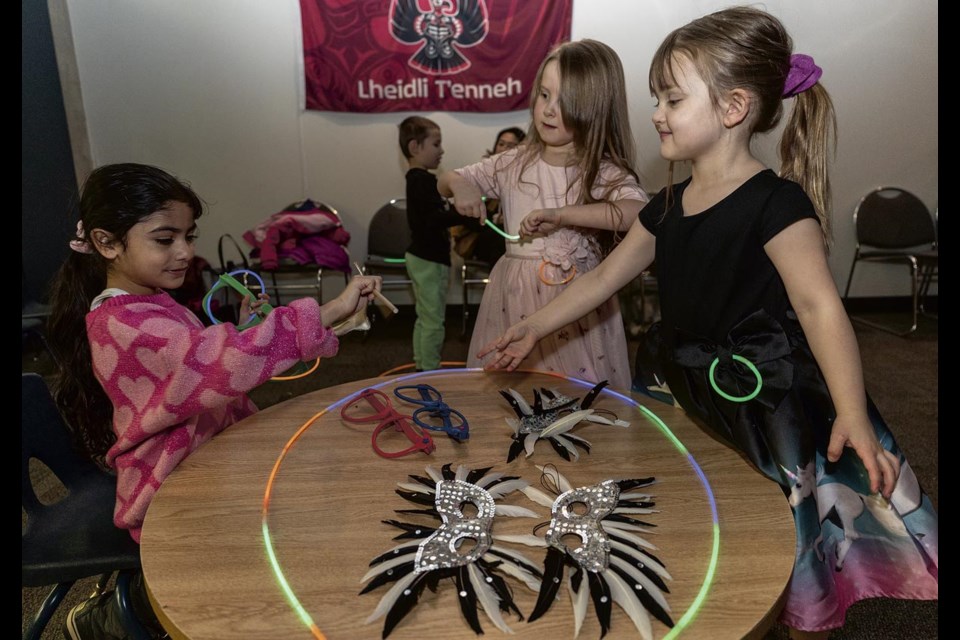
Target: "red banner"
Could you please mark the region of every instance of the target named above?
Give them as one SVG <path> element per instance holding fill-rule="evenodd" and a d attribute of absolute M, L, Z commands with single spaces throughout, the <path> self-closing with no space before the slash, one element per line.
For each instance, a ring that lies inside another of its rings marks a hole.
<path fill-rule="evenodd" d="M 301 0 L 307 108 L 312 110 L 362 112 L 431 111 L 500 112 L 527 109 L 531 88 L 541 61 L 555 45 L 570 39 L 572 0 Z"/>

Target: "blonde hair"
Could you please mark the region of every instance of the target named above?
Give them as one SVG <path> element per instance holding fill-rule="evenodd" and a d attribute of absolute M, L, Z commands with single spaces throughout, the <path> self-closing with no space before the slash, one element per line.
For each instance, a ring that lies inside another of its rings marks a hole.
<path fill-rule="evenodd" d="M 564 125 L 574 136 L 574 163 L 580 170 L 581 195 L 579 205 L 605 201 L 611 203 L 617 217 L 622 218 L 622 214 L 611 201 L 612 194 L 630 177 L 640 183 L 635 168 L 635 148 L 628 117 L 625 82 L 622 64 L 616 52 L 606 44 L 594 40 L 586 39 L 559 45 L 544 60 L 538 70 L 531 95 L 530 112 L 533 120 L 538 96 L 541 90 L 545 68 L 551 62 L 556 61 L 560 79 L 559 103 Z M 544 151 L 544 144 L 537 131 L 533 123 L 524 142 L 523 162 L 520 174 Z M 622 178 L 603 185 L 597 185 L 601 163 L 604 159 L 621 170 Z M 603 186 L 600 198 L 594 198 L 592 191 L 594 186 Z"/>
<path fill-rule="evenodd" d="M 754 96 L 757 108 L 752 111 L 748 124 L 751 135 L 772 130 L 779 122 L 783 113 L 783 92 L 789 70 L 793 43 L 781 22 L 764 11 L 748 7 L 734 7 L 702 17 L 670 33 L 660 45 L 651 64 L 649 76 L 650 91 L 663 90 L 673 82 L 677 55 L 681 55 L 689 60 L 707 85 L 712 99 L 717 103 L 722 95 L 737 88 L 745 89 Z M 818 81 L 812 88 L 797 95 L 796 103 L 782 135 L 780 149 L 780 176 L 798 182 L 812 201 L 820 221 L 825 243 L 829 244 L 830 232 L 829 213 L 831 192 L 827 166 L 836 132 L 836 118 L 829 94 Z"/>

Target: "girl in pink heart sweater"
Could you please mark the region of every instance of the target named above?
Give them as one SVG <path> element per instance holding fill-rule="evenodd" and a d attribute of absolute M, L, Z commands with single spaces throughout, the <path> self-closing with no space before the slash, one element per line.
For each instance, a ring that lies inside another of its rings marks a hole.
<path fill-rule="evenodd" d="M 223 429 L 258 410 L 245 393 L 300 361 L 336 355 L 339 341 L 329 326 L 364 306 L 379 286 L 379 278 L 356 277 L 339 297 L 321 306 L 309 297 L 275 309 L 256 326 L 241 332 L 229 323 L 206 327 L 164 290 L 179 288 L 194 253 L 196 222 L 204 207 L 190 187 L 160 169 L 135 163 L 103 166 L 92 173 L 82 191 L 77 235 L 70 243 L 73 250 L 54 281 L 50 334 L 60 371 L 54 395 L 79 444 L 90 456 L 117 470 L 117 497 L 113 520 L 138 540 L 148 504 L 163 481 L 186 456 Z M 241 318 L 261 304 L 244 300 Z"/>

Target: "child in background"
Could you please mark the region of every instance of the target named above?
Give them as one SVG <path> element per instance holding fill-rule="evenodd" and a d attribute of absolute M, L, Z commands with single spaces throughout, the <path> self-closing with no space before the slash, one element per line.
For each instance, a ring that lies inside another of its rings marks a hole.
<path fill-rule="evenodd" d="M 190 187 L 158 168 L 137 164 L 117 164 L 100 167 L 89 176 L 82 190 L 76 236 L 70 243 L 72 250 L 53 282 L 49 340 L 57 359 L 58 373 L 53 395 L 79 446 L 91 457 L 117 471 L 117 496 L 114 521 L 138 542 L 145 513 L 160 484 L 186 456 L 223 429 L 257 410 L 245 393 L 299 361 L 336 355 L 339 341 L 329 326 L 365 306 L 379 285 L 379 278 L 355 277 L 339 297 L 321 306 L 309 297 L 275 309 L 260 324 L 241 332 L 228 322 L 207 328 L 165 291 L 180 287 L 194 253 L 197 223 L 204 206 Z M 69 639 L 124 637 L 114 599 L 109 592 L 79 604 L 67 616 L 64 632 Z M 140 578 L 135 580 L 137 613 L 149 626 L 155 623 Z M 264 302 L 243 300 L 241 318 L 257 311 Z"/>
<path fill-rule="evenodd" d="M 503 205 L 505 232 L 523 236 L 520 242 L 509 242 L 505 256 L 496 263 L 484 293 L 471 342 L 467 366 L 479 366 L 478 349 L 542 307 L 599 264 L 602 254 L 598 230 L 625 231 L 647 198 L 633 168 L 634 152 L 627 112 L 625 84 L 621 62 L 611 47 L 596 41 L 586 40 L 559 45 L 543 62 L 536 77 L 531 103 L 532 128 L 524 144 L 439 178 L 441 194 L 454 197 L 458 212 L 485 220 L 488 211 L 480 196 L 499 198 Z M 580 320 L 556 327 L 536 345 L 528 366 L 594 381 L 608 380 L 616 390 L 629 391 L 631 381 L 624 328 L 613 291 Z"/>
<path fill-rule="evenodd" d="M 450 211 L 437 190 L 437 178 L 431 171 L 437 169 L 443 154 L 441 130 L 434 121 L 419 116 L 411 116 L 402 121 L 399 127 L 399 144 L 409 166 L 406 176 L 406 198 L 407 216 L 412 236 L 411 244 L 405 255 L 407 273 L 413 282 L 416 316 L 413 337 L 414 364 L 418 371 L 439 369 L 445 333 L 446 298 L 449 282 L 451 241 L 448 228 L 465 222 L 464 218 Z"/>
<path fill-rule="evenodd" d="M 751 460 L 764 475 L 781 484 L 795 513 L 798 548 L 781 620 L 795 637 L 827 637 L 829 630 L 843 625 L 848 606 L 862 598 L 938 599 L 938 518 L 884 421 L 865 393 L 857 341 L 838 295 L 826 258 L 828 184 L 826 166 L 835 119 L 829 95 L 819 82 L 821 70 L 808 55 L 791 54 L 792 41 L 779 21 L 761 10 L 742 7 L 713 13 L 671 33 L 658 49 L 650 70 L 650 87 L 658 102 L 652 120 L 659 133 L 663 158 L 691 162 L 692 178 L 662 190 L 641 213 L 624 240 L 598 268 L 571 286 L 565 294 L 485 347 L 481 354 L 494 353 L 489 367 L 514 369 L 541 337 L 578 317 L 638 275 L 656 257 L 662 317 L 659 374 L 682 407 Z M 784 99 L 794 99 L 793 111 L 781 139 L 781 178 L 752 155 L 752 135 L 774 129 L 781 117 Z"/>

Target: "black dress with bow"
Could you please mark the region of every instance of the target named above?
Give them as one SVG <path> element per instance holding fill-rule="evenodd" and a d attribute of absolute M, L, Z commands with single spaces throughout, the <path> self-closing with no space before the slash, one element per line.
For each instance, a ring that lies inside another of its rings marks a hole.
<path fill-rule="evenodd" d="M 855 452 L 848 449 L 837 463 L 827 462 L 826 453 L 835 412 L 826 384 L 791 306 L 782 280 L 763 246 L 784 229 L 805 218 L 817 219 L 813 206 L 800 186 L 764 169 L 718 203 L 697 215 L 683 216 L 682 197 L 689 180 L 670 187 L 670 209 L 666 208 L 668 188 L 660 192 L 640 213 L 640 222 L 657 237 L 656 258 L 662 321 L 648 336 L 655 339 L 638 358 L 640 378 L 665 382 L 679 405 L 750 459 L 763 474 L 781 485 L 794 510 L 798 537 L 797 560 L 782 621 L 797 629 L 817 630 L 842 626 L 847 606 L 862 598 L 882 596 L 936 600 L 938 593 L 938 518 L 873 403 L 868 400 L 869 414 L 881 444 L 900 458 L 903 469 L 891 502 L 870 493 L 868 476 Z"/>

